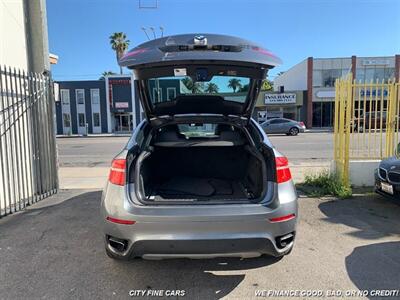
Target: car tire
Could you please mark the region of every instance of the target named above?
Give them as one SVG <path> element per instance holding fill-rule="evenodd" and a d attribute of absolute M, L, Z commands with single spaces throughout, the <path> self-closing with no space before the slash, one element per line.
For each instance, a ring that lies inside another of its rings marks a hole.
<path fill-rule="evenodd" d="M 292 136 L 295 136 L 299 134 L 299 129 L 297 127 L 293 127 L 289 129 L 289 133 L 288 134 Z"/>

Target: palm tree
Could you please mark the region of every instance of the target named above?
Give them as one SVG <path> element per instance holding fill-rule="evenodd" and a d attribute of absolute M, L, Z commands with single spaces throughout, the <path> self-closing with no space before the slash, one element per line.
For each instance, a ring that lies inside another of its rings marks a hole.
<path fill-rule="evenodd" d="M 111 71 L 105 71 L 101 74 L 103 75 L 98 79 L 101 80 L 105 80 L 105 77 L 111 75 L 116 75 L 116 73 Z"/>
<path fill-rule="evenodd" d="M 207 93 L 218 93 L 219 89 L 218 85 L 214 83 L 210 82 L 211 83 L 208 83 L 206 88 L 205 91 Z"/>
<path fill-rule="evenodd" d="M 233 78 L 229 80 L 228 84 L 228 88 L 232 88 L 234 93 L 235 91 L 236 93 L 236 90 L 241 88 L 242 87 L 241 80 L 236 78 Z"/>
<path fill-rule="evenodd" d="M 190 77 L 186 77 L 182 79 L 182 82 L 188 90 L 190 90 L 192 94 L 200 93 L 202 92 L 202 88 L 203 86 L 197 82 L 193 82 L 193 81 Z"/>
<path fill-rule="evenodd" d="M 117 61 L 122 57 L 124 53 L 127 49 L 129 45 L 130 41 L 125 38 L 127 38 L 125 33 L 121 32 L 116 32 L 109 37 L 111 46 L 112 48 L 116 53 Z M 123 74 L 122 68 L 120 65 L 120 74 Z"/>

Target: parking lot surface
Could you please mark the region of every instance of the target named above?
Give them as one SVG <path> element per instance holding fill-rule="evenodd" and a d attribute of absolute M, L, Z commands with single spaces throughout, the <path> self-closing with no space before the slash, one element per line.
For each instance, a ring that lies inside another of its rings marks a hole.
<path fill-rule="evenodd" d="M 300 198 L 299 220 L 296 244 L 292 253 L 280 260 L 268 257 L 248 259 L 226 259 L 196 260 L 181 259 L 154 261 L 137 259 L 130 262 L 117 262 L 107 257 L 104 252 L 99 213 L 100 191 L 73 190 L 61 192 L 32 206 L 23 212 L 0 220 L 0 298 L 5 299 L 130 299 L 129 292 L 133 290 L 185 290 L 185 299 L 256 299 L 255 293 L 266 290 L 321 290 L 324 294 L 328 290 L 342 291 L 351 290 L 400 289 L 400 206 L 377 195 L 372 195 L 345 200 Z"/>

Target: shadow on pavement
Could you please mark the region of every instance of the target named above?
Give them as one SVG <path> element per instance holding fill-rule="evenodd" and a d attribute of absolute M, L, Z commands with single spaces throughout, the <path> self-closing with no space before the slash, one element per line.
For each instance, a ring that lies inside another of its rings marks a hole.
<path fill-rule="evenodd" d="M 187 299 L 218 299 L 227 295 L 239 285 L 245 277 L 244 270 L 261 268 L 276 263 L 278 259 L 265 257 L 243 260 L 231 258 L 227 259 L 195 260 L 180 259 L 157 261 L 149 261 L 138 259 L 128 262 L 115 261 L 107 257 L 104 251 L 103 238 L 101 230 L 99 205 L 101 193 L 96 191 L 83 194 L 54 205 L 35 209 L 34 207 L 16 216 L 0 221 L 0 294 L 8 299 L 23 298 L 51 298 L 55 299 L 88 298 L 129 298 L 129 290 L 185 290 Z"/>
<path fill-rule="evenodd" d="M 327 217 L 325 221 L 337 224 L 343 224 L 357 229 L 356 231 L 349 233 L 351 235 L 355 237 L 370 240 L 392 235 L 400 235 L 400 206 L 378 195 L 370 195 L 368 196 L 362 196 L 349 199 L 328 201 L 319 204 L 319 208 L 323 214 Z"/>
<path fill-rule="evenodd" d="M 359 290 L 398 290 L 400 285 L 399 278 L 400 256 L 400 242 L 387 242 L 358 247 L 356 247 L 353 251 L 345 260 L 346 268 L 350 278 Z M 370 294 L 368 298 L 374 298 Z"/>

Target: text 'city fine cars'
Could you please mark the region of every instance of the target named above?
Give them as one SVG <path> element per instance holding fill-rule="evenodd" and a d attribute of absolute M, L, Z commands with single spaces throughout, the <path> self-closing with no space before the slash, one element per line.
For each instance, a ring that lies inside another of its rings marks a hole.
<path fill-rule="evenodd" d="M 106 251 L 109 256 L 116 259 L 127 259 L 135 257 L 154 258 L 188 257 L 195 258 L 228 256 L 251 257 L 263 255 L 282 256 L 289 253 L 293 249 L 298 213 L 297 196 L 287 159 L 274 148 L 261 127 L 251 118 L 258 93 L 269 69 L 281 63 L 280 59 L 264 48 L 241 38 L 212 34 L 186 34 L 160 38 L 141 44 L 120 58 L 120 65 L 132 69 L 135 75 L 137 88 L 146 118 L 139 124 L 126 146 L 113 160 L 107 184 L 103 192 L 101 206 Z"/>

